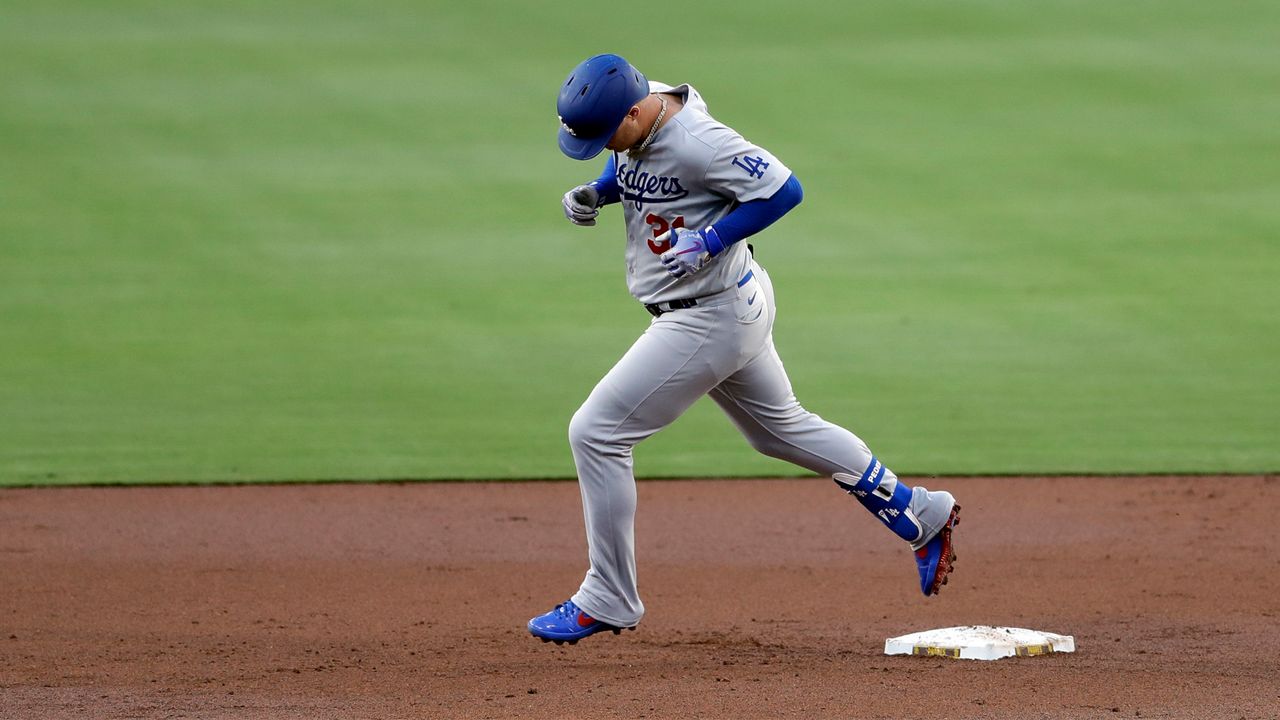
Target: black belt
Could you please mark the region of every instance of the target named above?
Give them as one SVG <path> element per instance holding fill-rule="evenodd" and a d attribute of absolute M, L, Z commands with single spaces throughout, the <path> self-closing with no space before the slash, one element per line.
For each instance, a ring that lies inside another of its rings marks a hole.
<path fill-rule="evenodd" d="M 665 303 L 653 304 L 645 304 L 644 307 L 649 313 L 655 317 L 659 317 L 665 313 L 675 310 L 692 308 L 697 306 L 697 302 L 699 298 L 691 298 L 670 301 Z"/>
<path fill-rule="evenodd" d="M 713 296 L 709 295 L 696 298 L 680 299 L 654 304 L 645 304 L 644 307 L 649 313 L 655 317 L 659 317 L 667 312 L 696 307 L 699 301 Z M 753 270 L 748 270 L 746 274 L 737 282 L 737 286 L 741 287 L 751 280 L 754 276 Z"/>

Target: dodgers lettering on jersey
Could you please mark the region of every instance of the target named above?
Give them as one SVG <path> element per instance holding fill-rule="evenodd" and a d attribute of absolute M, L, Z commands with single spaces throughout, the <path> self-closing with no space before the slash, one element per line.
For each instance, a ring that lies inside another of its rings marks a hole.
<path fill-rule="evenodd" d="M 695 274 L 674 280 L 658 259 L 670 246 L 656 240 L 673 227 L 695 230 L 711 225 L 741 203 L 772 197 L 791 175 L 791 171 L 768 151 L 747 141 L 740 134 L 710 117 L 705 103 L 695 89 L 686 84 L 674 87 L 650 81 L 651 92 L 682 96 L 685 105 L 659 130 L 643 155 L 614 154 L 628 238 L 626 252 L 628 290 L 644 304 L 711 295 L 735 286 L 751 262 L 745 241 L 732 245 Z"/>
<path fill-rule="evenodd" d="M 638 161 L 621 163 L 618 168 L 618 179 L 622 194 L 623 201 L 635 203 L 640 207 L 646 204 L 659 204 L 672 202 L 687 197 L 689 193 L 677 177 L 654 175 L 643 169 L 643 159 Z"/>

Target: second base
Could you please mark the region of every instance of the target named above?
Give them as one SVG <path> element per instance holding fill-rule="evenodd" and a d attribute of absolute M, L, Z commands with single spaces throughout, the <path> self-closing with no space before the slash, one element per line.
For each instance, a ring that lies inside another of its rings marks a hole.
<path fill-rule="evenodd" d="M 991 660 L 1013 656 L 1032 656 L 1063 652 L 1074 652 L 1074 637 L 1067 635 L 1061 635 L 1020 628 L 984 626 L 960 626 L 926 631 L 887 639 L 885 643 L 885 655 L 898 655 L 937 656 L 964 659 Z"/>

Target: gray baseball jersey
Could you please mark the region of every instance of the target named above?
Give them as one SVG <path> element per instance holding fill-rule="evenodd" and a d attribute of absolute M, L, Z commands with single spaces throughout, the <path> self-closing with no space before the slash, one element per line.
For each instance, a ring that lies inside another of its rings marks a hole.
<path fill-rule="evenodd" d="M 792 172 L 768 151 L 752 143 L 711 116 L 700 94 L 687 83 L 674 87 L 650 81 L 651 92 L 682 96 L 685 106 L 660 128 L 645 153 L 635 156 L 617 152 L 615 159 L 627 231 L 626 263 L 629 292 L 644 304 L 708 296 L 731 288 L 741 279 L 749 264 L 749 252 L 744 243 L 735 243 L 696 274 L 674 280 L 658 259 L 670 245 L 657 239 L 673 227 L 700 230 L 720 219 L 739 204 L 771 197 L 788 179 Z"/>

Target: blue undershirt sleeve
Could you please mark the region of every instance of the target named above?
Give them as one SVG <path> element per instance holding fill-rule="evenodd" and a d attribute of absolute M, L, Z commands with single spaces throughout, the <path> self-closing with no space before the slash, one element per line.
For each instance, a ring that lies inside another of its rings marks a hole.
<path fill-rule="evenodd" d="M 717 255 L 729 246 L 766 228 L 800 203 L 803 197 L 803 189 L 793 173 L 784 184 L 769 198 L 743 203 L 706 229 L 708 251 L 713 255 Z"/>
<path fill-rule="evenodd" d="M 616 157 L 615 153 L 610 153 L 601 176 L 589 184 L 597 189 L 599 198 L 597 207 L 619 202 L 621 198 L 621 192 L 616 175 Z"/>

